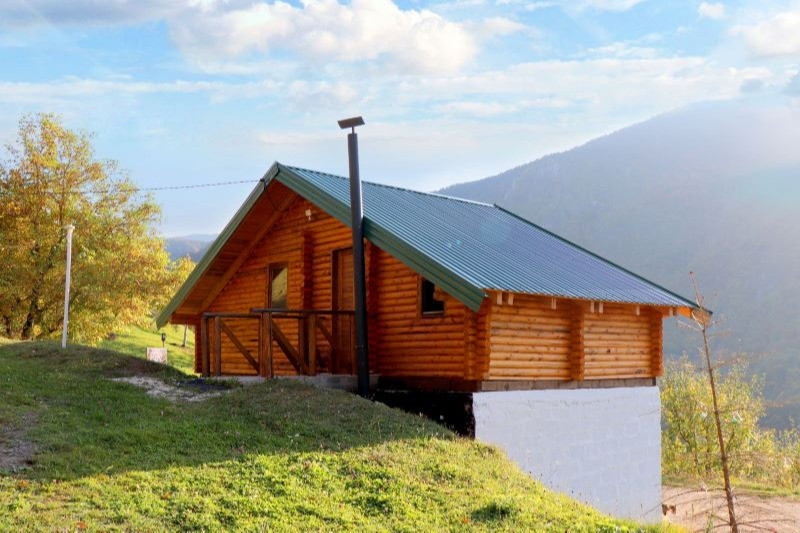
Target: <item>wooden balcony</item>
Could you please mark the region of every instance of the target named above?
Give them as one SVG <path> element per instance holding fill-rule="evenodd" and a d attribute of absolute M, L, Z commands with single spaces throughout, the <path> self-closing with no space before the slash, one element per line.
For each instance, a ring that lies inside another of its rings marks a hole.
<path fill-rule="evenodd" d="M 277 309 L 267 308 L 254 308 L 246 313 L 203 313 L 201 321 L 201 369 L 203 376 L 222 376 L 223 363 L 222 339 L 225 335 L 258 375 L 267 379 L 276 375 L 276 349 L 283 354 L 298 375 L 315 375 L 319 373 L 356 374 L 354 314 L 352 310 Z M 248 349 L 246 342 L 225 321 L 235 321 L 252 322 L 252 332 L 257 331 L 257 350 Z M 286 333 L 287 325 L 296 321 L 296 332 Z"/>

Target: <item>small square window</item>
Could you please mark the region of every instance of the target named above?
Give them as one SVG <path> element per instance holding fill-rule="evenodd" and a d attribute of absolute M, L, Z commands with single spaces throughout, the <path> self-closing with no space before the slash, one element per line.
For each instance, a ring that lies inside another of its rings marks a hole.
<path fill-rule="evenodd" d="M 435 285 L 430 281 L 423 278 L 420 284 L 420 298 L 421 312 L 422 316 L 440 315 L 444 313 L 444 301 L 435 298 Z"/>
<path fill-rule="evenodd" d="M 268 308 L 284 309 L 288 308 L 288 267 L 285 265 L 274 265 L 269 268 Z"/>

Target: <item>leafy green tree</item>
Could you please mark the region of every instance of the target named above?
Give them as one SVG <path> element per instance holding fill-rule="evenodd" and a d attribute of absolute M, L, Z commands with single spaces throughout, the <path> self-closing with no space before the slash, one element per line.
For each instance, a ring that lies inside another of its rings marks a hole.
<path fill-rule="evenodd" d="M 762 376 L 748 377 L 746 364 L 742 361 L 720 374 L 716 384 L 721 423 L 726 445 L 731 475 L 738 480 L 774 486 L 795 487 L 800 483 L 800 432 L 796 429 L 781 432 L 760 427 L 759 422 L 765 411 Z M 718 478 L 721 466 L 709 381 L 704 372 L 685 356 L 680 360 L 667 363 L 660 385 L 661 390 L 663 427 L 662 437 L 663 470 L 665 475 L 675 478 L 704 480 L 712 483 Z"/>
<path fill-rule="evenodd" d="M 7 146 L 8 157 L 0 161 L 0 336 L 27 339 L 54 336 L 60 332 L 63 315 L 65 264 L 65 225 L 75 225 L 70 303 L 70 339 L 93 343 L 120 326 L 149 321 L 154 310 L 167 300 L 192 267 L 188 258 L 172 263 L 155 228 L 160 218 L 160 208 L 149 195 L 141 195 L 115 161 L 97 160 L 88 133 L 67 130 L 57 116 L 49 113 L 22 117 L 16 142 Z"/>
<path fill-rule="evenodd" d="M 676 475 L 707 478 L 717 475 L 721 468 L 710 386 L 707 377 L 685 357 L 680 360 L 667 363 L 661 386 L 664 452 L 664 462 L 666 473 Z M 747 379 L 744 364 L 739 364 L 720 376 L 717 383 L 717 392 L 722 425 L 733 473 L 743 474 L 747 471 L 752 445 L 758 437 L 758 421 L 765 411 L 762 393 L 762 379 L 755 377 Z"/>

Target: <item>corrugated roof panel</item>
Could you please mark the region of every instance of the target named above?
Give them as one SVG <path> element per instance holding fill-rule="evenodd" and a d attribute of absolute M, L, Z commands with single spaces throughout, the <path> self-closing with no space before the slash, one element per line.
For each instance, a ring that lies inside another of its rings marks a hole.
<path fill-rule="evenodd" d="M 692 302 L 545 230 L 497 206 L 368 182 L 363 182 L 363 193 L 365 219 L 421 253 L 430 261 L 450 271 L 469 284 L 487 290 L 497 290 L 604 301 L 668 306 L 695 307 Z M 344 209 L 349 209 L 349 182 L 347 178 L 294 167 L 282 167 L 336 201 Z"/>

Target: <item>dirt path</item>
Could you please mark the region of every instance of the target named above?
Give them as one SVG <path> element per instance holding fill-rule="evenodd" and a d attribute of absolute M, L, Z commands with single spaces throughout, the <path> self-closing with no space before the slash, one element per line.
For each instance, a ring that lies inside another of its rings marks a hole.
<path fill-rule="evenodd" d="M 727 522 L 727 510 L 724 493 L 720 491 L 709 492 L 698 488 L 664 486 L 663 491 L 663 501 L 670 506 L 675 505 L 674 514 L 671 508 L 666 517 L 670 522 L 684 526 L 693 531 L 705 531 L 709 525 L 719 526 Z M 762 497 L 740 492 L 737 498 L 737 517 L 741 531 L 800 532 L 800 500 L 786 497 Z"/>
<path fill-rule="evenodd" d="M 36 451 L 36 444 L 26 439 L 26 432 L 33 424 L 36 417 L 32 414 L 27 414 L 18 422 L 13 425 L 0 425 L 0 472 L 15 472 L 29 465 Z"/>
<path fill-rule="evenodd" d="M 158 379 L 145 376 L 133 376 L 131 377 L 115 378 L 111 381 L 127 383 L 144 389 L 149 396 L 166 399 L 172 402 L 178 402 L 182 401 L 193 402 L 197 402 L 202 401 L 222 395 L 224 391 L 208 392 L 200 392 L 199 391 L 168 384 Z"/>

